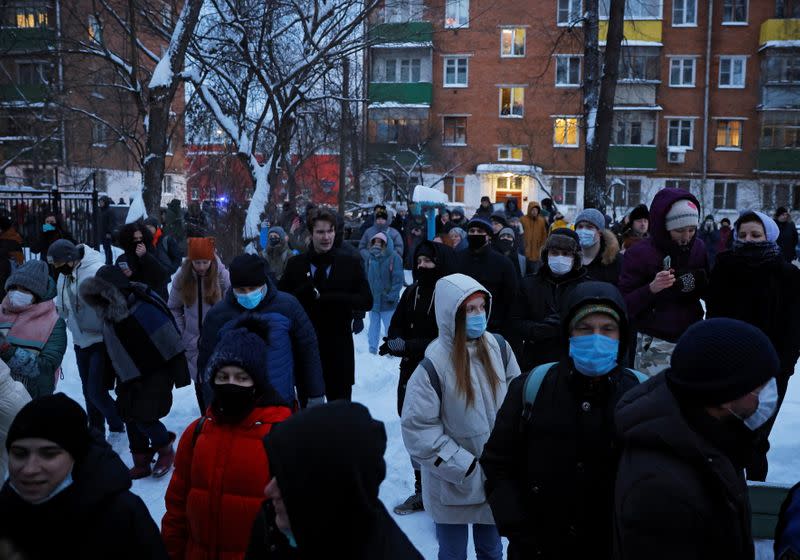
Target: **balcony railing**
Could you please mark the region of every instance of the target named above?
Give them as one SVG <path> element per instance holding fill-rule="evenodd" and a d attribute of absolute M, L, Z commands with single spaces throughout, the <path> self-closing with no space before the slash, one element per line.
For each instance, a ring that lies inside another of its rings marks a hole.
<path fill-rule="evenodd" d="M 782 42 L 787 41 L 796 41 L 800 40 L 800 18 L 790 18 L 788 19 L 770 19 L 763 22 L 760 29 L 760 37 L 759 44 L 762 46 L 778 45 Z"/>
<path fill-rule="evenodd" d="M 427 82 L 409 83 L 383 83 L 373 82 L 369 84 L 369 97 L 370 103 L 424 104 L 430 105 L 432 98 L 432 84 Z"/>
<path fill-rule="evenodd" d="M 376 25 L 369 30 L 369 39 L 371 43 L 375 45 L 387 44 L 408 44 L 415 47 L 414 43 L 422 46 L 431 43 L 433 39 L 433 25 L 429 22 L 410 22 L 406 23 L 389 23 Z"/>

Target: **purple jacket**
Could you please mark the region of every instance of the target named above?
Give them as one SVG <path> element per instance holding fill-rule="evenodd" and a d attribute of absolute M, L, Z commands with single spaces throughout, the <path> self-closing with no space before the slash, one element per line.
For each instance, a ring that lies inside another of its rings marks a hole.
<path fill-rule="evenodd" d="M 665 188 L 656 194 L 650 208 L 650 237 L 632 246 L 625 253 L 619 281 L 619 288 L 625 299 L 630 319 L 637 331 L 674 343 L 688 327 L 703 318 L 704 313 L 700 301 L 708 273 L 707 254 L 703 242 L 695 236 L 687 253 L 682 253 L 671 240 L 665 225 L 667 211 L 678 200 L 687 199 L 699 206 L 697 199 L 685 189 Z M 677 284 L 671 288 L 655 294 L 650 293 L 649 284 L 663 268 L 663 260 L 669 254 L 676 277 L 691 271 L 695 273 L 700 281 L 700 288 L 689 293 L 681 293 Z"/>

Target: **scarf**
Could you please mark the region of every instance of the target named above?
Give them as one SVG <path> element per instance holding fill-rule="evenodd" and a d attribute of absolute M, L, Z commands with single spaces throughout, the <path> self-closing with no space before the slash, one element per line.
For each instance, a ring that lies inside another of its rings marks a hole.
<path fill-rule="evenodd" d="M 37 351 L 41 351 L 49 339 L 59 317 L 53 299 L 19 308 L 13 308 L 6 297 L 0 306 L 0 331 L 5 332 L 7 340 L 12 345 Z"/>
<path fill-rule="evenodd" d="M 733 250 L 734 254 L 744 257 L 749 261 L 749 264 L 758 265 L 768 262 L 780 256 L 781 252 L 779 246 L 774 242 L 767 241 L 761 242 L 743 242 L 737 239 L 733 243 Z"/>

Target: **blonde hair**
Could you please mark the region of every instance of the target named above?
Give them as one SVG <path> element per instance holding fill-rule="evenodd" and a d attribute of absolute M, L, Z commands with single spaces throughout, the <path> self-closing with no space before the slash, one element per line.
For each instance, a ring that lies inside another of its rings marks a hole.
<path fill-rule="evenodd" d="M 178 276 L 175 282 L 181 298 L 182 303 L 187 307 L 193 306 L 197 300 L 197 276 L 194 271 L 191 260 L 185 259 L 181 266 Z M 216 258 L 211 260 L 211 265 L 202 280 L 203 284 L 204 304 L 213 305 L 221 300 L 223 295 L 219 279 L 219 270 Z"/>
<path fill-rule="evenodd" d="M 451 359 L 454 367 L 457 391 L 464 396 L 467 408 L 473 405 L 475 397 L 475 392 L 471 376 L 470 359 L 466 335 L 466 300 L 458 309 L 455 316 L 455 327 L 454 340 Z M 490 358 L 488 346 L 483 336 L 476 340 L 477 356 L 482 365 L 494 398 L 499 382 Z"/>

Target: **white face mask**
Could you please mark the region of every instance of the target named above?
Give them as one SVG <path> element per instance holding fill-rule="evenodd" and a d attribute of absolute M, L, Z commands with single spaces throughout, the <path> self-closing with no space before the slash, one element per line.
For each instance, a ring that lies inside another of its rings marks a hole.
<path fill-rule="evenodd" d="M 13 290 L 8 292 L 8 299 L 12 306 L 19 308 L 27 306 L 32 304 L 34 296 L 30 294 L 15 290 Z"/>
<path fill-rule="evenodd" d="M 565 274 L 572 270 L 574 259 L 572 256 L 548 256 L 548 266 L 553 274 L 557 276 L 560 276 Z"/>
<path fill-rule="evenodd" d="M 741 418 L 740 416 L 729 409 L 732 414 L 741 419 L 750 430 L 755 431 L 766 423 L 776 412 L 778 400 L 777 380 L 773 377 L 761 390 L 757 395 L 759 403 L 755 412 L 746 418 Z"/>

